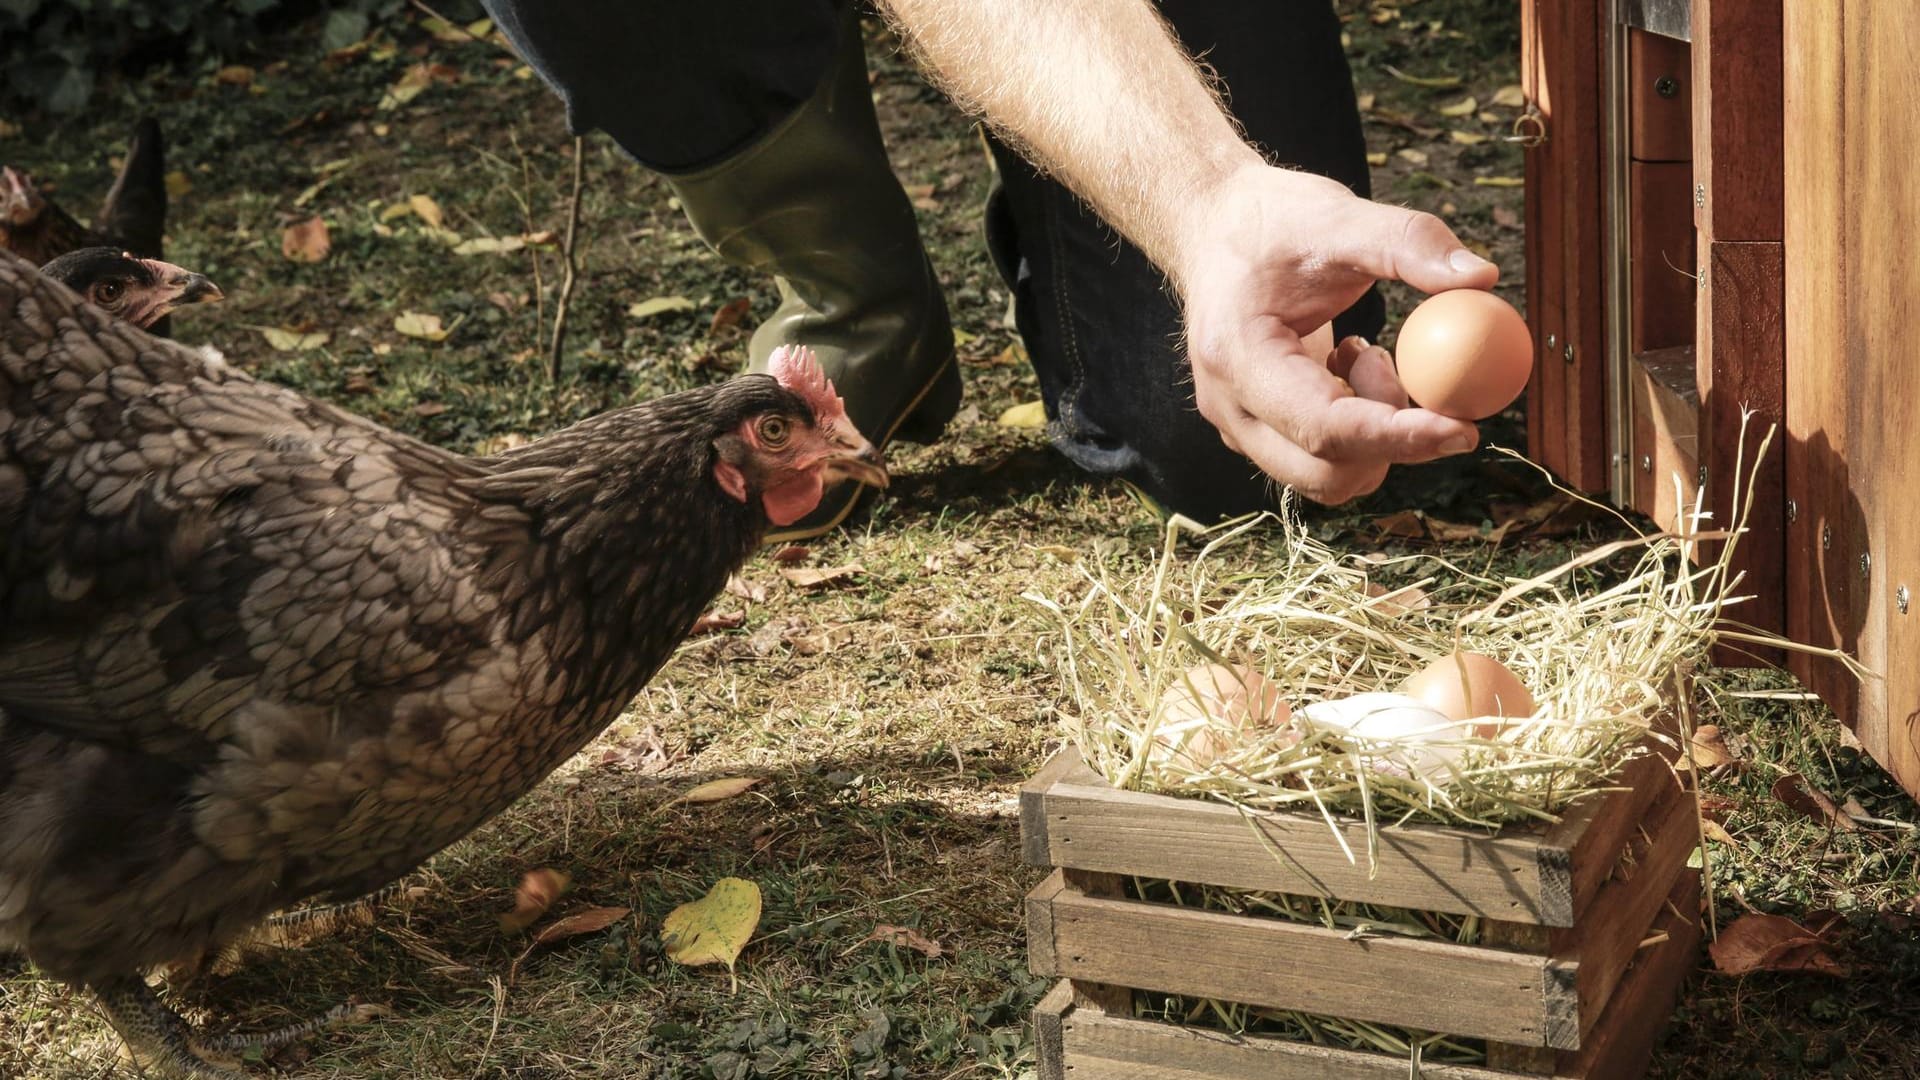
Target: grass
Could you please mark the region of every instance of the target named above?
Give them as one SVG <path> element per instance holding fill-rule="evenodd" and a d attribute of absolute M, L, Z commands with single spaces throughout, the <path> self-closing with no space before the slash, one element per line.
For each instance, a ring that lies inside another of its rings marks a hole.
<path fill-rule="evenodd" d="M 1032 374 L 1010 356 L 1005 297 L 978 238 L 986 169 L 974 132 L 889 51 L 875 49 L 880 109 L 902 180 L 931 187 L 921 220 L 960 329 L 968 405 L 946 442 L 895 454 L 899 482 L 865 527 L 811 546 L 813 565 L 861 564 L 866 574 L 838 589 L 800 590 L 762 556 L 744 574 L 766 597 L 721 596 L 715 607 L 745 614 L 741 628 L 693 640 L 607 735 L 504 816 L 433 861 L 406 902 L 295 949 L 263 953 L 230 972 L 175 980 L 174 999 L 215 1030 L 270 1027 L 356 997 L 393 1013 L 292 1047 L 269 1064 L 317 1080 L 420 1078 L 1018 1077 L 1032 1068 L 1023 1017 L 1044 986 L 1025 974 L 1019 900 L 1039 875 L 1019 864 L 1013 791 L 1048 751 L 1062 691 L 1026 591 L 1065 593 L 1079 577 L 1063 557 L 1089 552 L 1136 573 L 1154 557 L 1161 530 L 1120 487 L 1077 476 L 1033 432 L 996 426 L 1001 410 L 1038 396 Z M 413 25 L 350 59 L 321 59 L 309 27 L 260 41 L 250 87 L 217 81 L 213 68 L 155 72 L 117 85 L 78 119 L 21 118 L 0 159 L 60 183 L 60 196 L 83 210 L 98 200 L 135 115 L 157 110 L 190 189 L 176 199 L 168 256 L 214 276 L 233 299 L 175 319 L 180 337 L 215 342 L 239 364 L 407 431 L 462 450 L 548 430 L 607 407 L 727 376 L 740 365 L 752 320 L 712 330 L 713 312 L 739 297 L 763 316 L 775 303 L 770 284 L 726 268 L 704 250 L 658 181 L 627 164 L 602 136 L 587 138 L 581 269 L 563 378 L 550 384 L 543 371 L 558 264 L 550 249 L 462 258 L 388 207 L 428 194 L 465 238 L 564 228 L 572 143 L 553 98 L 488 45 L 437 41 Z M 1914 823 L 1920 814 L 1816 705 L 1765 701 L 1743 711 L 1744 770 L 1709 782 L 1738 848 L 1715 850 L 1721 923 L 1750 907 L 1798 916 L 1829 907 L 1846 915 L 1835 946 L 1851 977 L 1696 975 L 1655 1065 L 1666 1076 L 1920 1076 L 1908 1035 L 1920 1020 L 1920 949 L 1910 925 L 1919 837 L 1902 825 L 1837 835 L 1772 799 L 1768 788 L 1783 769 L 1884 819 Z M 1515 8 L 1502 0 L 1421 0 L 1391 8 L 1344 0 L 1356 79 L 1373 96 L 1377 196 L 1439 212 L 1504 265 L 1508 297 L 1520 300 L 1519 189 L 1473 185 L 1471 175 L 1519 176 L 1519 151 L 1498 141 L 1461 145 L 1446 130 L 1501 135 L 1511 119 L 1439 118 L 1437 107 L 1517 82 Z M 1472 526 L 1541 493 L 1524 471 L 1486 455 L 1397 473 L 1379 495 L 1307 522 L 1329 544 L 1394 553 L 1434 545 L 1382 536 L 1373 519 L 1407 506 Z M 0 1078 L 116 1076 L 116 1043 L 85 999 L 17 967 L 0 974 Z M 664 913 L 731 873 L 760 883 L 767 912 L 732 990 L 724 970 L 682 968 L 661 957 L 657 934 Z M 555 906 L 630 905 L 635 913 L 609 930 L 535 950 L 497 925 L 523 872 L 543 866 L 572 874 L 573 890 Z M 1452 543 L 1436 550 L 1476 572 L 1532 575 L 1611 535 L 1593 533 Z M 315 212 L 330 222 L 334 254 L 310 266 L 280 256 L 281 227 Z M 702 780 L 746 774 L 767 778 L 749 794 L 713 805 L 665 805 Z M 418 63 L 445 64 L 442 79 L 399 108 L 379 109 L 382 95 Z M 910 926 L 945 946 L 940 959 L 864 939 L 878 923 Z M 396 334 L 393 317 L 409 309 L 460 321 L 439 345 Z M 253 326 L 327 331 L 328 344 L 308 353 L 275 352 Z M 694 310 L 636 321 L 627 307 L 654 296 L 687 297 Z M 1387 67 L 1418 76 L 1460 75 L 1459 88 L 1428 88 L 1395 79 Z M 1518 415 L 1488 422 L 1489 440 L 1519 446 Z"/>

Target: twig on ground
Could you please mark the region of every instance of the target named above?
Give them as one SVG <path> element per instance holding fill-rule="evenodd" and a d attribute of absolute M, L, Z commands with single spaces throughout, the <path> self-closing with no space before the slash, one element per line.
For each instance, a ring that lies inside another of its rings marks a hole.
<path fill-rule="evenodd" d="M 548 366 L 549 381 L 557 381 L 561 373 L 561 363 L 569 306 L 576 282 L 577 264 L 575 243 L 580 214 L 584 176 L 584 138 L 576 136 L 574 140 L 572 186 L 567 227 L 561 250 L 565 271 L 556 305 L 556 312 Z"/>

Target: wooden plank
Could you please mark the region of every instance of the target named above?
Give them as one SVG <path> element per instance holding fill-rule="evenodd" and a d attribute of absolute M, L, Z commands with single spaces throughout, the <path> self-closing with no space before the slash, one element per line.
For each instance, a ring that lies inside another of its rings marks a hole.
<path fill-rule="evenodd" d="M 1069 981 L 1061 980 L 1036 1005 L 1033 1015 L 1034 1037 L 1038 1080 L 1065 1080 L 1067 1073 L 1064 1024 L 1065 1018 L 1073 1013 L 1073 994 Z"/>
<path fill-rule="evenodd" d="M 1612 1080 L 1645 1076 L 1655 1046 L 1688 975 L 1698 960 L 1702 930 L 1700 912 L 1701 883 L 1698 873 L 1682 874 L 1650 935 L 1667 939 L 1642 949 L 1625 978 L 1620 981 L 1607 1010 L 1577 1053 L 1570 1055 L 1561 1075 L 1589 1080 Z"/>
<path fill-rule="evenodd" d="M 1646 843 L 1637 846 L 1634 861 L 1621 867 L 1624 872 L 1606 884 L 1578 928 L 1556 931 L 1553 955 L 1578 962 L 1577 990 L 1583 1033 L 1592 1030 L 1682 875 L 1699 875 L 1685 865 L 1700 841 L 1693 794 L 1676 786 L 1645 820 Z"/>
<path fill-rule="evenodd" d="M 1696 253 L 1691 190 L 1692 169 L 1688 163 L 1648 163 L 1635 161 L 1629 164 L 1629 195 L 1630 203 L 1628 284 L 1630 289 L 1629 350 L 1634 354 L 1693 343 L 1695 336 Z"/>
<path fill-rule="evenodd" d="M 1035 973 L 1386 1023 L 1516 1043 L 1572 1048 L 1578 1045 L 1577 964 L 1517 953 L 1395 936 L 1359 937 L 1320 927 L 1127 900 L 1087 897 L 1068 886 L 1051 892 L 1041 901 L 1051 908 L 1053 970 Z"/>
<path fill-rule="evenodd" d="M 1023 859 L 1030 866 L 1050 866 L 1046 815 L 1044 807 L 1044 793 L 1063 777 L 1075 773 L 1091 774 L 1075 744 L 1070 741 L 1049 758 L 1038 772 L 1022 785 L 1019 792 L 1019 821 Z"/>
<path fill-rule="evenodd" d="M 1628 91 L 1629 153 L 1635 160 L 1653 162 L 1686 162 L 1692 159 L 1693 74 L 1689 43 L 1637 29 L 1628 30 Z"/>
<path fill-rule="evenodd" d="M 1072 982 L 1075 1004 L 1095 1007 L 1115 1015 L 1132 1015 L 1134 988 L 1073 978 Z M 1088 897 L 1125 898 L 1125 879 L 1119 874 L 1070 868 L 1059 871 L 1067 889 Z"/>
<path fill-rule="evenodd" d="M 1669 751 L 1655 751 L 1631 759 L 1622 770 L 1618 781 L 1622 790 L 1582 800 L 1568 809 L 1561 822 L 1543 841 L 1544 850 L 1566 851 L 1566 900 L 1553 906 L 1571 913 L 1566 921 L 1547 924 L 1555 926 L 1572 926 L 1583 917 L 1594 898 L 1612 874 L 1634 828 L 1664 789 L 1677 783 L 1665 756 Z M 1652 741 L 1646 745 L 1659 748 L 1662 744 Z M 1558 875 L 1548 880 L 1561 881 Z"/>
<path fill-rule="evenodd" d="M 1528 453 L 1532 459 L 1564 477 L 1568 471 L 1568 456 L 1564 440 L 1564 367 L 1558 363 L 1567 285 L 1562 272 L 1563 248 L 1560 185 L 1563 168 L 1550 136 L 1524 147 L 1523 247 L 1525 266 L 1525 310 L 1532 335 L 1536 364 L 1527 388 Z M 1557 0 L 1521 0 L 1521 75 L 1524 94 L 1540 125 L 1539 136 L 1545 136 L 1547 120 L 1557 108 L 1557 94 L 1548 73 L 1566 36 L 1555 32 L 1562 17 Z"/>
<path fill-rule="evenodd" d="M 1785 257 L 1782 243 L 1706 241 L 1707 279 L 1700 312 L 1698 378 L 1702 398 L 1700 464 L 1706 472 L 1708 502 L 1716 522 L 1731 523 L 1737 519 L 1736 497 L 1744 504 L 1751 493 L 1753 510 L 1735 553 L 1734 571 L 1745 575 L 1737 593 L 1748 598 L 1729 613 L 1738 621 L 1768 632 L 1785 633 L 1785 299 Z M 1785 658 L 1775 649 L 1751 653 L 1723 650 L 1714 656 L 1720 664 L 1779 664 Z M 1770 425 L 1781 429 L 1765 461 L 1757 460 L 1759 445 Z M 1720 544 L 1702 545 L 1702 559 L 1718 558 Z M 1741 443 L 1742 416 L 1751 411 L 1745 450 Z"/>
<path fill-rule="evenodd" d="M 1782 4 L 1768 0 L 1692 0 L 1692 52 L 1695 120 L 1693 156 L 1697 182 L 1703 185 L 1704 198 L 1698 210 L 1698 227 L 1707 239 L 1726 241 L 1776 241 L 1783 238 L 1783 210 L 1786 186 L 1780 165 L 1783 154 L 1783 53 Z M 1832 13 L 1831 0 L 1800 0 Z"/>
<path fill-rule="evenodd" d="M 1028 969 L 1032 974 L 1045 975 L 1057 972 L 1061 967 L 1055 951 L 1057 934 L 1054 919 L 1054 902 L 1067 888 L 1063 872 L 1056 870 L 1031 889 L 1024 900 Z"/>
<path fill-rule="evenodd" d="M 1630 369 L 1630 405 L 1633 420 L 1630 453 L 1636 474 L 1633 507 L 1664 529 L 1675 529 L 1681 513 L 1691 508 L 1697 488 L 1699 403 L 1695 387 L 1694 350 L 1691 345 L 1636 355 Z"/>

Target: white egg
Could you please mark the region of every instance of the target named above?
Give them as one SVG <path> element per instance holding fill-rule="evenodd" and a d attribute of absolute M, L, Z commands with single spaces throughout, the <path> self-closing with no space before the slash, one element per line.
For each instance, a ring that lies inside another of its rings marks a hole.
<path fill-rule="evenodd" d="M 1304 707 L 1300 715 L 1320 726 L 1343 731 L 1367 744 L 1391 741 L 1391 745 L 1361 747 L 1372 757 L 1374 770 L 1397 775 L 1419 775 L 1438 781 L 1444 779 L 1442 774 L 1458 767 L 1466 748 L 1447 744 L 1473 735 L 1470 727 L 1406 694 L 1380 692 L 1318 702 Z"/>

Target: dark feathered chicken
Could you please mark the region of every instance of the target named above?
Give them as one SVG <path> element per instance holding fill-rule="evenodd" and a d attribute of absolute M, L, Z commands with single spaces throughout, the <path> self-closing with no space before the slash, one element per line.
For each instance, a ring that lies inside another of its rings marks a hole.
<path fill-rule="evenodd" d="M 167 207 L 163 145 L 157 122 L 150 118 L 141 120 L 129 145 L 124 165 L 115 180 L 91 229 L 37 189 L 30 176 L 10 167 L 0 167 L 0 249 L 10 250 L 37 265 L 82 248 L 106 246 L 127 250 L 139 256 L 160 259 Z"/>
<path fill-rule="evenodd" d="M 204 276 L 156 259 L 144 259 L 112 247 L 94 247 L 64 254 L 41 267 L 41 273 L 67 286 L 87 300 L 135 326 L 147 329 L 179 307 L 222 300 L 224 293 Z"/>
<path fill-rule="evenodd" d="M 886 474 L 807 351 L 784 351 L 768 375 L 750 375 L 601 415 L 500 457 L 465 459 L 205 359 L 83 305 L 12 256 L 0 255 L 0 857 L 0 948 L 22 952 L 51 975 L 96 990 L 117 1029 L 147 1058 L 203 1075 L 223 1075 L 188 1051 L 183 1025 L 148 992 L 142 971 L 213 950 L 291 901 L 357 896 L 392 881 L 508 806 L 603 729 L 645 684 L 769 526 L 800 519 L 840 477 L 884 485 Z"/>

